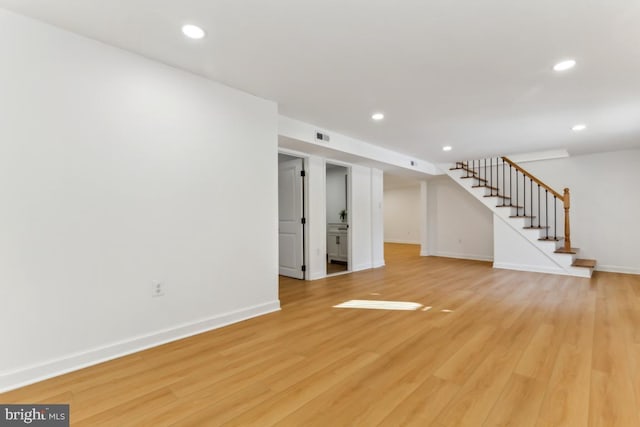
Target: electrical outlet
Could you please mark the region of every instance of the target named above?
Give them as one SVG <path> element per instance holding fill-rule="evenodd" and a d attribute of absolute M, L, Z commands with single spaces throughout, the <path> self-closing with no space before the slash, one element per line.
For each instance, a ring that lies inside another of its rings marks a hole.
<path fill-rule="evenodd" d="M 153 282 L 151 291 L 152 297 L 160 297 L 165 295 L 165 287 L 163 283 L 159 282 Z"/>

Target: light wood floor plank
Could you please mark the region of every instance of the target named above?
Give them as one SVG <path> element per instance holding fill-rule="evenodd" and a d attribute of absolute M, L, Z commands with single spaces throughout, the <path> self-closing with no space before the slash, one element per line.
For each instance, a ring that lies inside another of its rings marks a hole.
<path fill-rule="evenodd" d="M 280 278 L 281 311 L 130 355 L 0 395 L 1 403 L 70 403 L 72 425 L 111 426 L 405 426 L 640 426 L 640 276 L 597 272 L 591 280 L 578 278 L 492 269 L 490 263 L 434 257 L 420 257 L 417 245 L 386 244 L 385 251 L 386 267 L 309 282 Z M 418 302 L 425 308 L 414 311 L 339 309 L 332 306 L 353 299 Z"/>
<path fill-rule="evenodd" d="M 514 373 L 510 378 L 500 396 L 492 409 L 483 425 L 487 427 L 510 426 L 526 427 L 535 425 L 546 388 L 546 382 L 523 376 Z"/>
<path fill-rule="evenodd" d="M 590 384 L 591 378 L 591 351 L 568 344 L 562 344 L 557 357 L 553 372 L 547 387 L 543 403 L 537 421 L 536 425 L 540 427 L 570 426 L 575 427 L 587 426 L 589 419 Z"/>

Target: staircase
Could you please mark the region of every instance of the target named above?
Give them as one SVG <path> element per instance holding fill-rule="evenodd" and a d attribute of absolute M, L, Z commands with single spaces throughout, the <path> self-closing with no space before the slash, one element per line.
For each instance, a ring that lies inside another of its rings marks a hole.
<path fill-rule="evenodd" d="M 591 277 L 596 264 L 595 260 L 577 258 L 580 250 L 571 246 L 570 225 L 570 192 L 567 187 L 561 194 L 506 157 L 458 162 L 447 171 L 448 175 L 480 201 L 493 211 L 494 215 L 503 221 L 545 257 L 545 262 L 551 266 L 548 272 L 581 277 Z"/>

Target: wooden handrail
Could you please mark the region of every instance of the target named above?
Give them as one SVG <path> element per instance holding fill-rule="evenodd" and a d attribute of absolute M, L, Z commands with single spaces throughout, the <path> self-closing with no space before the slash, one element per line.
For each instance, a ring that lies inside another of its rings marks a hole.
<path fill-rule="evenodd" d="M 506 157 L 502 157 L 503 160 L 521 172 L 521 173 L 529 178 L 536 183 L 550 192 L 560 200 L 564 202 L 564 196 L 559 193 L 530 173 L 517 164 Z"/>

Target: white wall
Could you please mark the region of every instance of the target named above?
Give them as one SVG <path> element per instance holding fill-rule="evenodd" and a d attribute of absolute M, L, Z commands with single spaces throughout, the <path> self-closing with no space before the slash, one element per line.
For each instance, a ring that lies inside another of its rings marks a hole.
<path fill-rule="evenodd" d="M 326 219 L 327 223 L 338 223 L 342 222 L 339 214 L 343 210 L 347 209 L 346 199 L 347 195 L 346 190 L 346 178 L 348 171 L 346 167 L 332 165 L 328 164 L 326 174 Z"/>
<path fill-rule="evenodd" d="M 305 194 L 306 198 L 307 214 L 307 242 L 309 255 L 307 260 L 308 264 L 308 278 L 311 280 L 322 278 L 326 276 L 326 229 L 326 216 L 325 212 L 326 198 L 325 192 L 326 184 L 326 178 L 325 161 L 322 157 L 316 156 L 308 156 L 306 174 L 307 190 Z"/>
<path fill-rule="evenodd" d="M 373 264 L 372 255 L 372 238 L 371 231 L 372 227 L 371 192 L 371 169 L 366 167 L 355 165 L 351 165 L 351 186 L 352 196 L 350 201 L 351 203 L 349 210 L 351 214 L 350 226 L 352 243 L 351 244 L 352 251 L 351 256 L 351 270 L 356 271 L 371 268 Z"/>
<path fill-rule="evenodd" d="M 413 186 L 397 188 L 389 188 L 384 191 L 384 242 L 399 243 L 420 244 L 420 217 L 421 211 L 420 206 L 421 200 L 420 187 L 418 182 Z"/>
<path fill-rule="evenodd" d="M 493 260 L 493 219 L 492 212 L 456 183 L 449 176 L 442 176 L 428 180 L 427 201 L 428 233 L 428 254 L 440 256 L 466 259 Z"/>
<path fill-rule="evenodd" d="M 308 279 L 313 280 L 326 277 L 326 226 L 327 222 L 326 201 L 326 164 L 338 164 L 351 169 L 352 176 L 349 188 L 351 195 L 349 210 L 349 216 L 351 248 L 351 270 L 355 271 L 384 266 L 383 226 L 382 215 L 383 175 L 381 170 L 342 162 L 298 151 L 280 149 L 284 152 L 305 158 L 307 190 L 305 194 L 307 210 L 307 263 Z M 344 185 L 344 175 L 339 181 Z"/>
<path fill-rule="evenodd" d="M 434 217 L 433 221 L 428 214 L 428 181 L 420 181 L 419 186 L 420 196 L 419 217 L 420 249 L 420 256 L 427 256 L 435 254 L 435 244 L 432 245 L 431 239 L 429 237 L 430 228 L 434 234 L 437 226 L 437 224 Z M 430 224 L 434 224 L 431 227 Z"/>
<path fill-rule="evenodd" d="M 384 208 L 383 184 L 384 180 L 382 170 L 376 169 L 371 169 L 371 197 L 372 217 L 371 221 L 372 255 L 372 266 L 375 268 L 380 267 L 385 265 L 384 254 L 384 220 L 383 216 Z"/>
<path fill-rule="evenodd" d="M 497 268 L 524 271 L 540 272 L 558 274 L 565 274 L 565 271 L 524 237 L 502 218 L 494 213 L 494 250 L 493 267 Z"/>
<path fill-rule="evenodd" d="M 317 149 L 323 150 L 327 149 L 341 152 L 387 164 L 431 175 L 438 175 L 442 173 L 437 166 L 425 160 L 412 157 L 363 141 L 352 138 L 320 127 L 283 116 L 279 116 L 279 135 L 307 143 L 309 147 L 308 152 L 313 152 Z M 330 141 L 317 141 L 315 132 L 322 132 L 330 136 Z"/>
<path fill-rule="evenodd" d="M 599 270 L 640 274 L 640 252 L 637 245 L 640 240 L 640 227 L 638 223 L 638 214 L 640 210 L 640 197 L 638 193 L 638 184 L 640 180 L 640 150 L 623 151 L 585 155 L 553 160 L 528 162 L 522 166 L 559 192 L 567 186 L 571 191 L 571 230 L 572 246 L 580 248 L 579 257 L 597 259 Z"/>
<path fill-rule="evenodd" d="M 0 332 L 4 343 L 0 355 L 0 390 L 165 341 L 279 308 L 277 277 L 277 108 L 275 104 L 73 34 L 0 10 L 1 85 L 0 108 L 0 297 Z M 166 285 L 166 296 L 151 298 L 151 286 L 155 280 Z"/>

